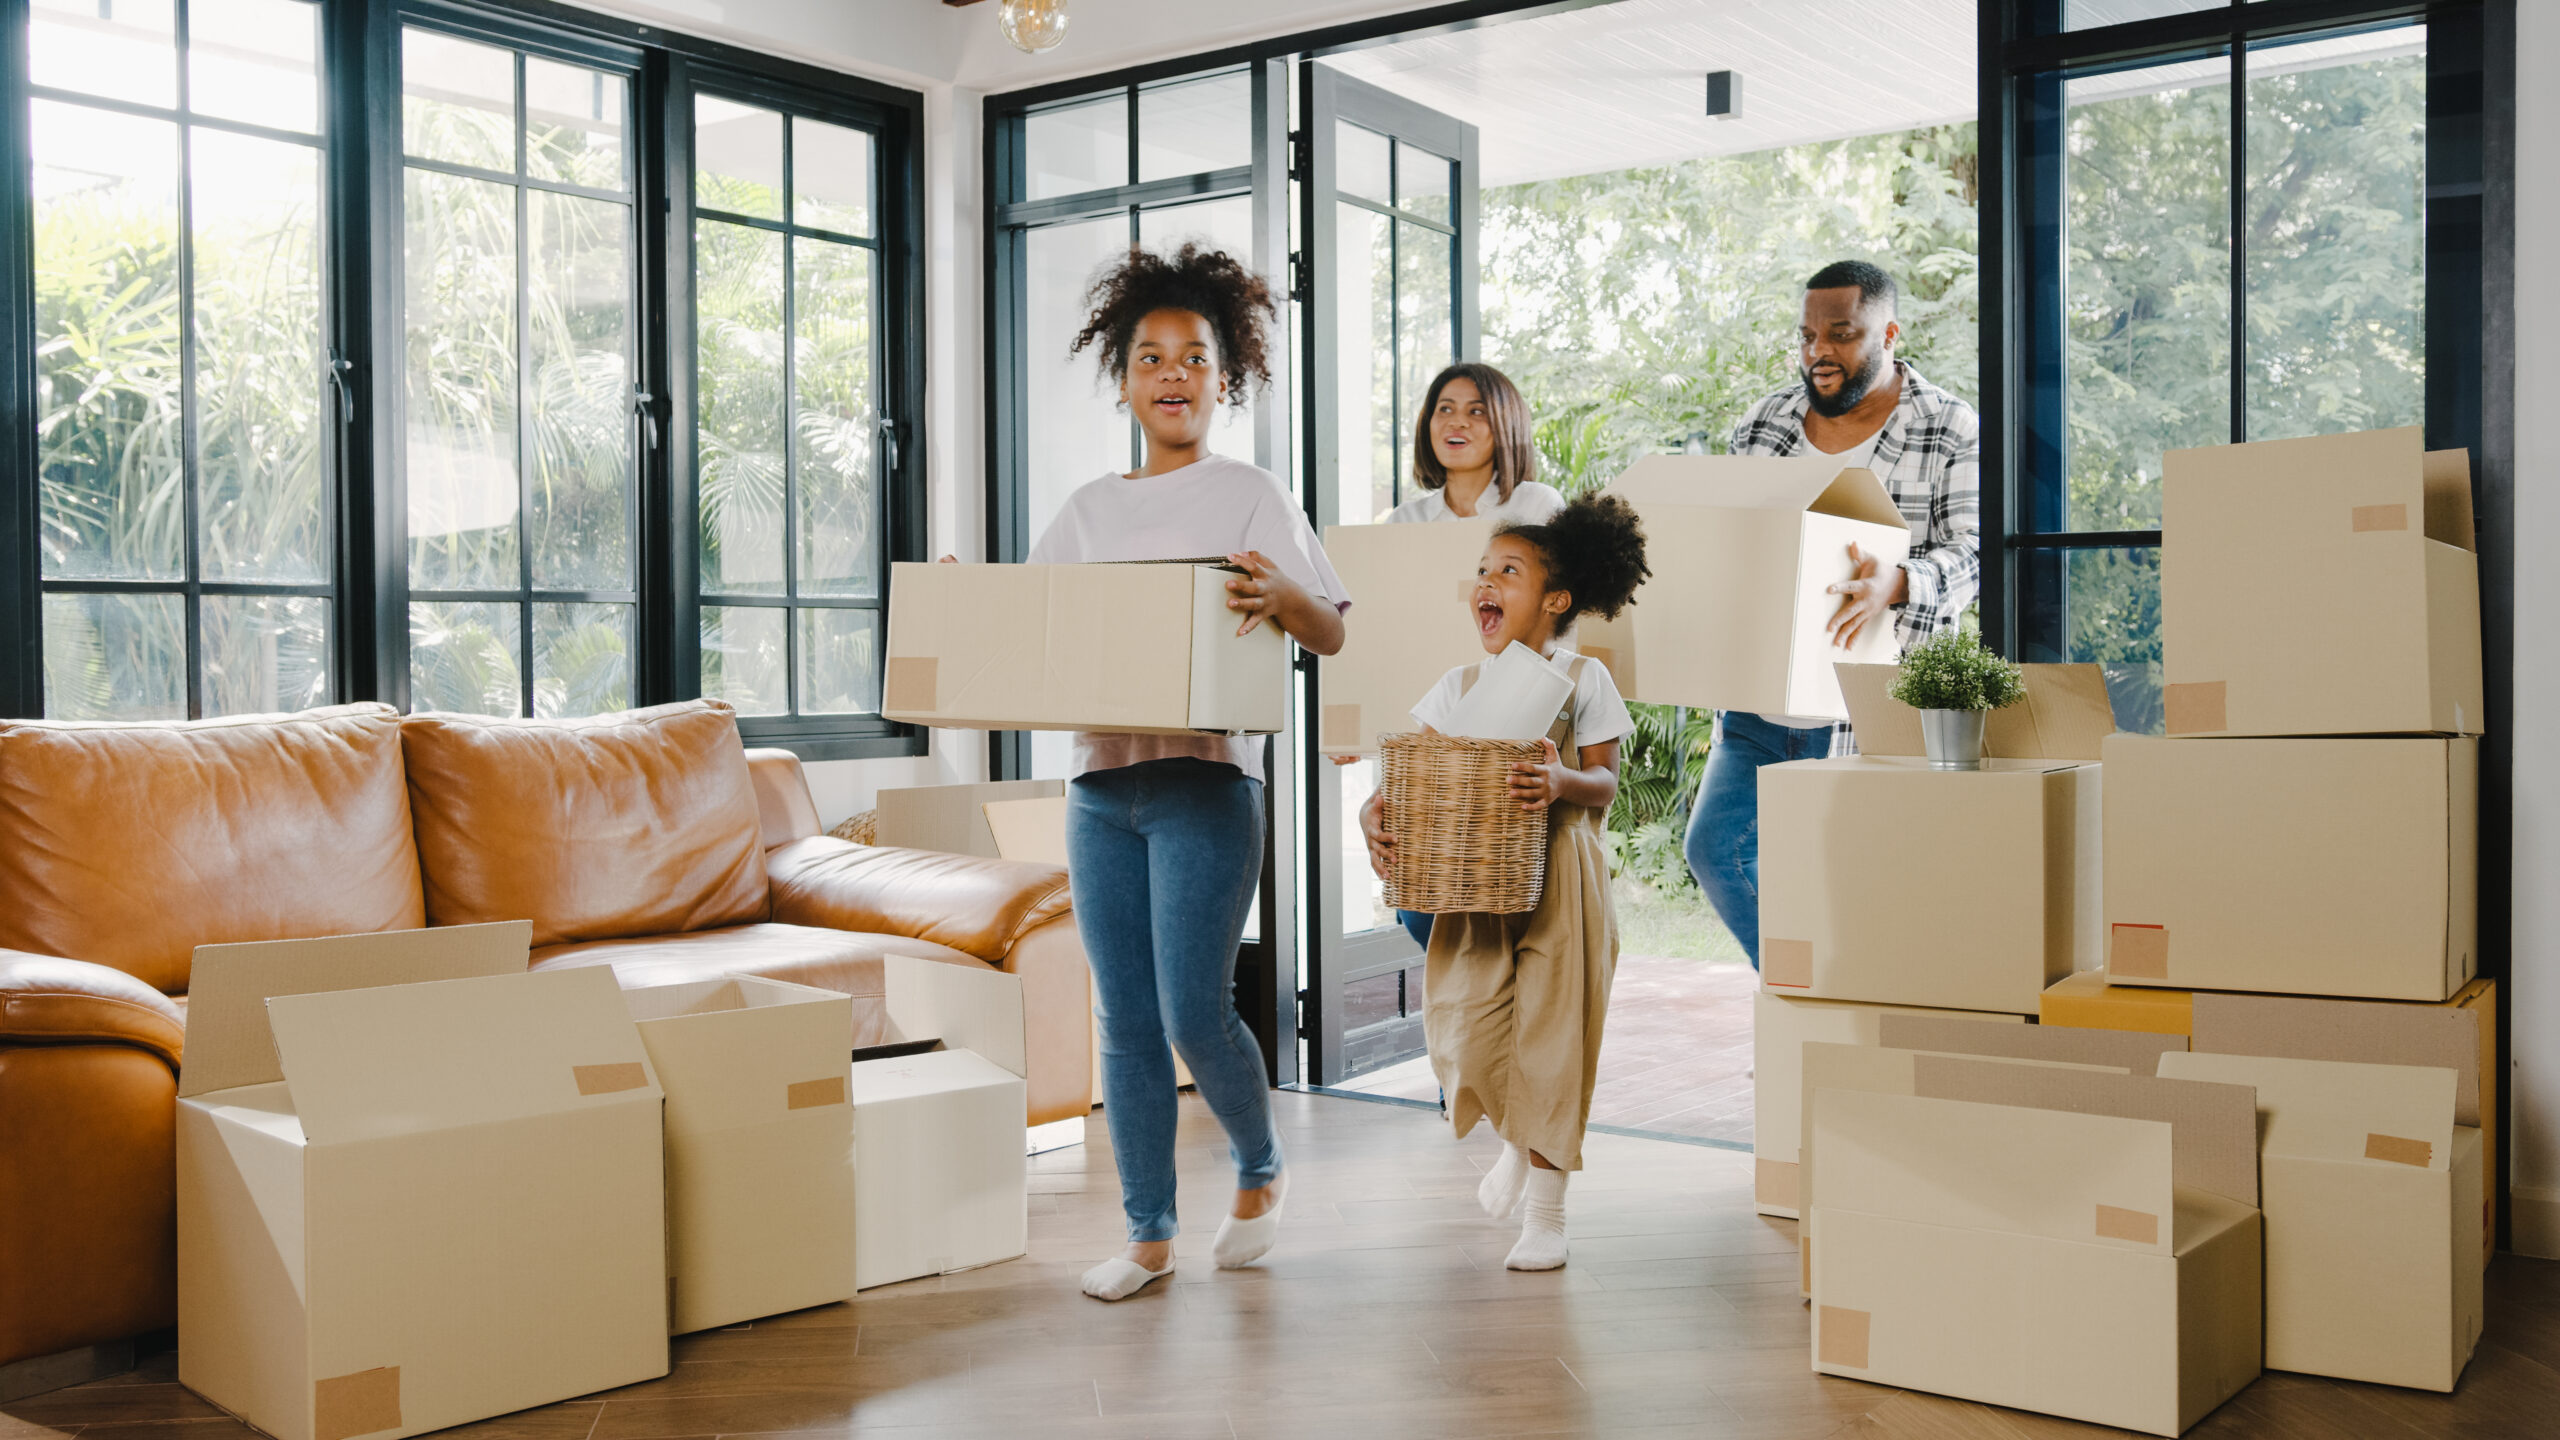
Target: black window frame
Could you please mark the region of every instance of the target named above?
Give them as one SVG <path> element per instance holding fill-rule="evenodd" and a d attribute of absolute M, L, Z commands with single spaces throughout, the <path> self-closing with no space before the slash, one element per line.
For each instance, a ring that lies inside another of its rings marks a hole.
<path fill-rule="evenodd" d="M 691 360 L 691 96 L 696 85 L 875 133 L 881 411 L 899 440 L 880 480 L 888 561 L 926 559 L 928 440 L 925 422 L 924 98 L 915 91 L 542 0 L 320 0 L 323 327 L 344 393 L 331 399 L 326 485 L 333 575 L 328 585 L 248 588 L 332 592 L 333 702 L 376 700 L 409 709 L 406 496 L 402 475 L 402 24 L 410 23 L 629 75 L 635 236 L 634 378 L 647 400 L 636 412 L 631 704 L 639 707 L 698 697 L 700 688 Z M 44 715 L 40 505 L 36 426 L 28 0 L 0 0 L 0 331 L 17 339 L 0 347 L 0 716 Z M 814 761 L 927 754 L 928 731 L 868 714 L 740 718 L 746 744 L 780 746 Z"/>

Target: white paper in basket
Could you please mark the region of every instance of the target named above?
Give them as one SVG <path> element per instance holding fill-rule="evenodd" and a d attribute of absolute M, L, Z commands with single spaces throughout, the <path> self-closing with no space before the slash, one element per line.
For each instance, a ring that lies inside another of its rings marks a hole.
<path fill-rule="evenodd" d="M 1476 684 L 1460 698 L 1444 726 L 1444 733 L 1461 737 L 1495 740 L 1536 740 L 1547 735 L 1574 688 L 1568 671 L 1516 641 L 1483 665 Z"/>

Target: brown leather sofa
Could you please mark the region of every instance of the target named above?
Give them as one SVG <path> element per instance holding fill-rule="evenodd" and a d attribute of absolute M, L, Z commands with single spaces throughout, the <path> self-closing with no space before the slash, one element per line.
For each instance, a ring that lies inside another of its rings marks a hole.
<path fill-rule="evenodd" d="M 0 723 L 0 1365 L 162 1328 L 174 1322 L 174 1101 L 192 949 L 202 944 L 531 918 L 535 968 L 611 964 L 624 984 L 669 983 L 735 971 L 854 995 L 854 1045 L 883 1039 L 882 954 L 898 953 L 1019 974 L 1026 994 L 1031 1124 L 1089 1112 L 1088 979 L 1060 869 L 930 852 L 864 847 L 824 836 L 796 759 L 784 751 L 743 751 L 726 705 L 693 702 L 584 720 L 539 722 L 398 713 L 378 704 L 183 724 Z"/>

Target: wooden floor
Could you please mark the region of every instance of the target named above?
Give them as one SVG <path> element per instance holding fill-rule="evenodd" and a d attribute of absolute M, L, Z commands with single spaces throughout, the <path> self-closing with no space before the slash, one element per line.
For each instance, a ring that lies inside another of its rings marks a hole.
<path fill-rule="evenodd" d="M 1752 1140 L 1752 1010 L 1757 975 L 1747 964 L 1623 955 L 1615 975 L 1591 1121 L 1595 1124 L 1694 1137 L 1748 1146 Z M 1437 1101 L 1438 1088 L 1427 1058 L 1417 1058 L 1356 1079 L 1347 1088 L 1429 1102 Z"/>
<path fill-rule="evenodd" d="M 1431 1113 L 1355 1099 L 1278 1094 L 1293 1183 L 1282 1246 L 1257 1268 L 1219 1273 L 1205 1255 L 1226 1191 L 1223 1138 L 1196 1098 L 1184 1098 L 1181 1273 L 1129 1302 L 1107 1306 L 1078 1296 L 1075 1278 L 1122 1234 L 1106 1138 L 1035 1160 L 1031 1255 L 996 1267 L 869 1292 L 855 1302 L 678 1340 L 669 1378 L 450 1432 L 493 1440 L 659 1440 L 712 1435 L 880 1436 L 887 1440 L 1043 1440 L 1047 1437 L 1481 1440 L 1509 1436 L 1857 1437 L 1861 1440 L 2008 1440 L 2117 1433 L 1808 1373 L 1806 1312 L 1796 1297 L 1791 1224 L 1750 1213 L 1747 1154 L 1599 1135 L 1572 1190 L 1573 1262 L 1563 1271 L 1523 1276 L 1500 1268 L 1513 1231 L 1473 1210 L 1471 1191 L 1495 1147 L 1486 1131 L 1454 1143 Z M 2496 1440 L 2560 1434 L 2560 1265 L 2501 1256 L 2492 1273 L 2488 1332 L 2459 1391 L 2451 1397 L 2271 1374 L 2189 1434 L 2291 1440 Z M 176 1386 L 165 1355 L 137 1375 L 0 1406 L 0 1440 L 244 1440 L 249 1433 Z"/>

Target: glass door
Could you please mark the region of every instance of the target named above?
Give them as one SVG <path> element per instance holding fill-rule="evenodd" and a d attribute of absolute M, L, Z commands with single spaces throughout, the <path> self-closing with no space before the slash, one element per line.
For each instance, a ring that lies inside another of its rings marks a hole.
<path fill-rule="evenodd" d="M 1410 432 L 1425 388 L 1440 368 L 1477 352 L 1475 128 L 1311 61 L 1302 64 L 1298 161 L 1301 325 L 1306 351 L 1301 409 L 1308 451 L 1304 500 L 1316 528 L 1378 522 L 1413 493 Z M 1367 863 L 1356 815 L 1376 786 L 1374 760 L 1336 767 L 1308 739 L 1307 872 L 1314 877 L 1303 1022 L 1311 1081 L 1329 1085 L 1422 1054 L 1422 952 L 1400 927 Z M 1321 666 L 1310 679 L 1304 714 L 1319 713 Z"/>

